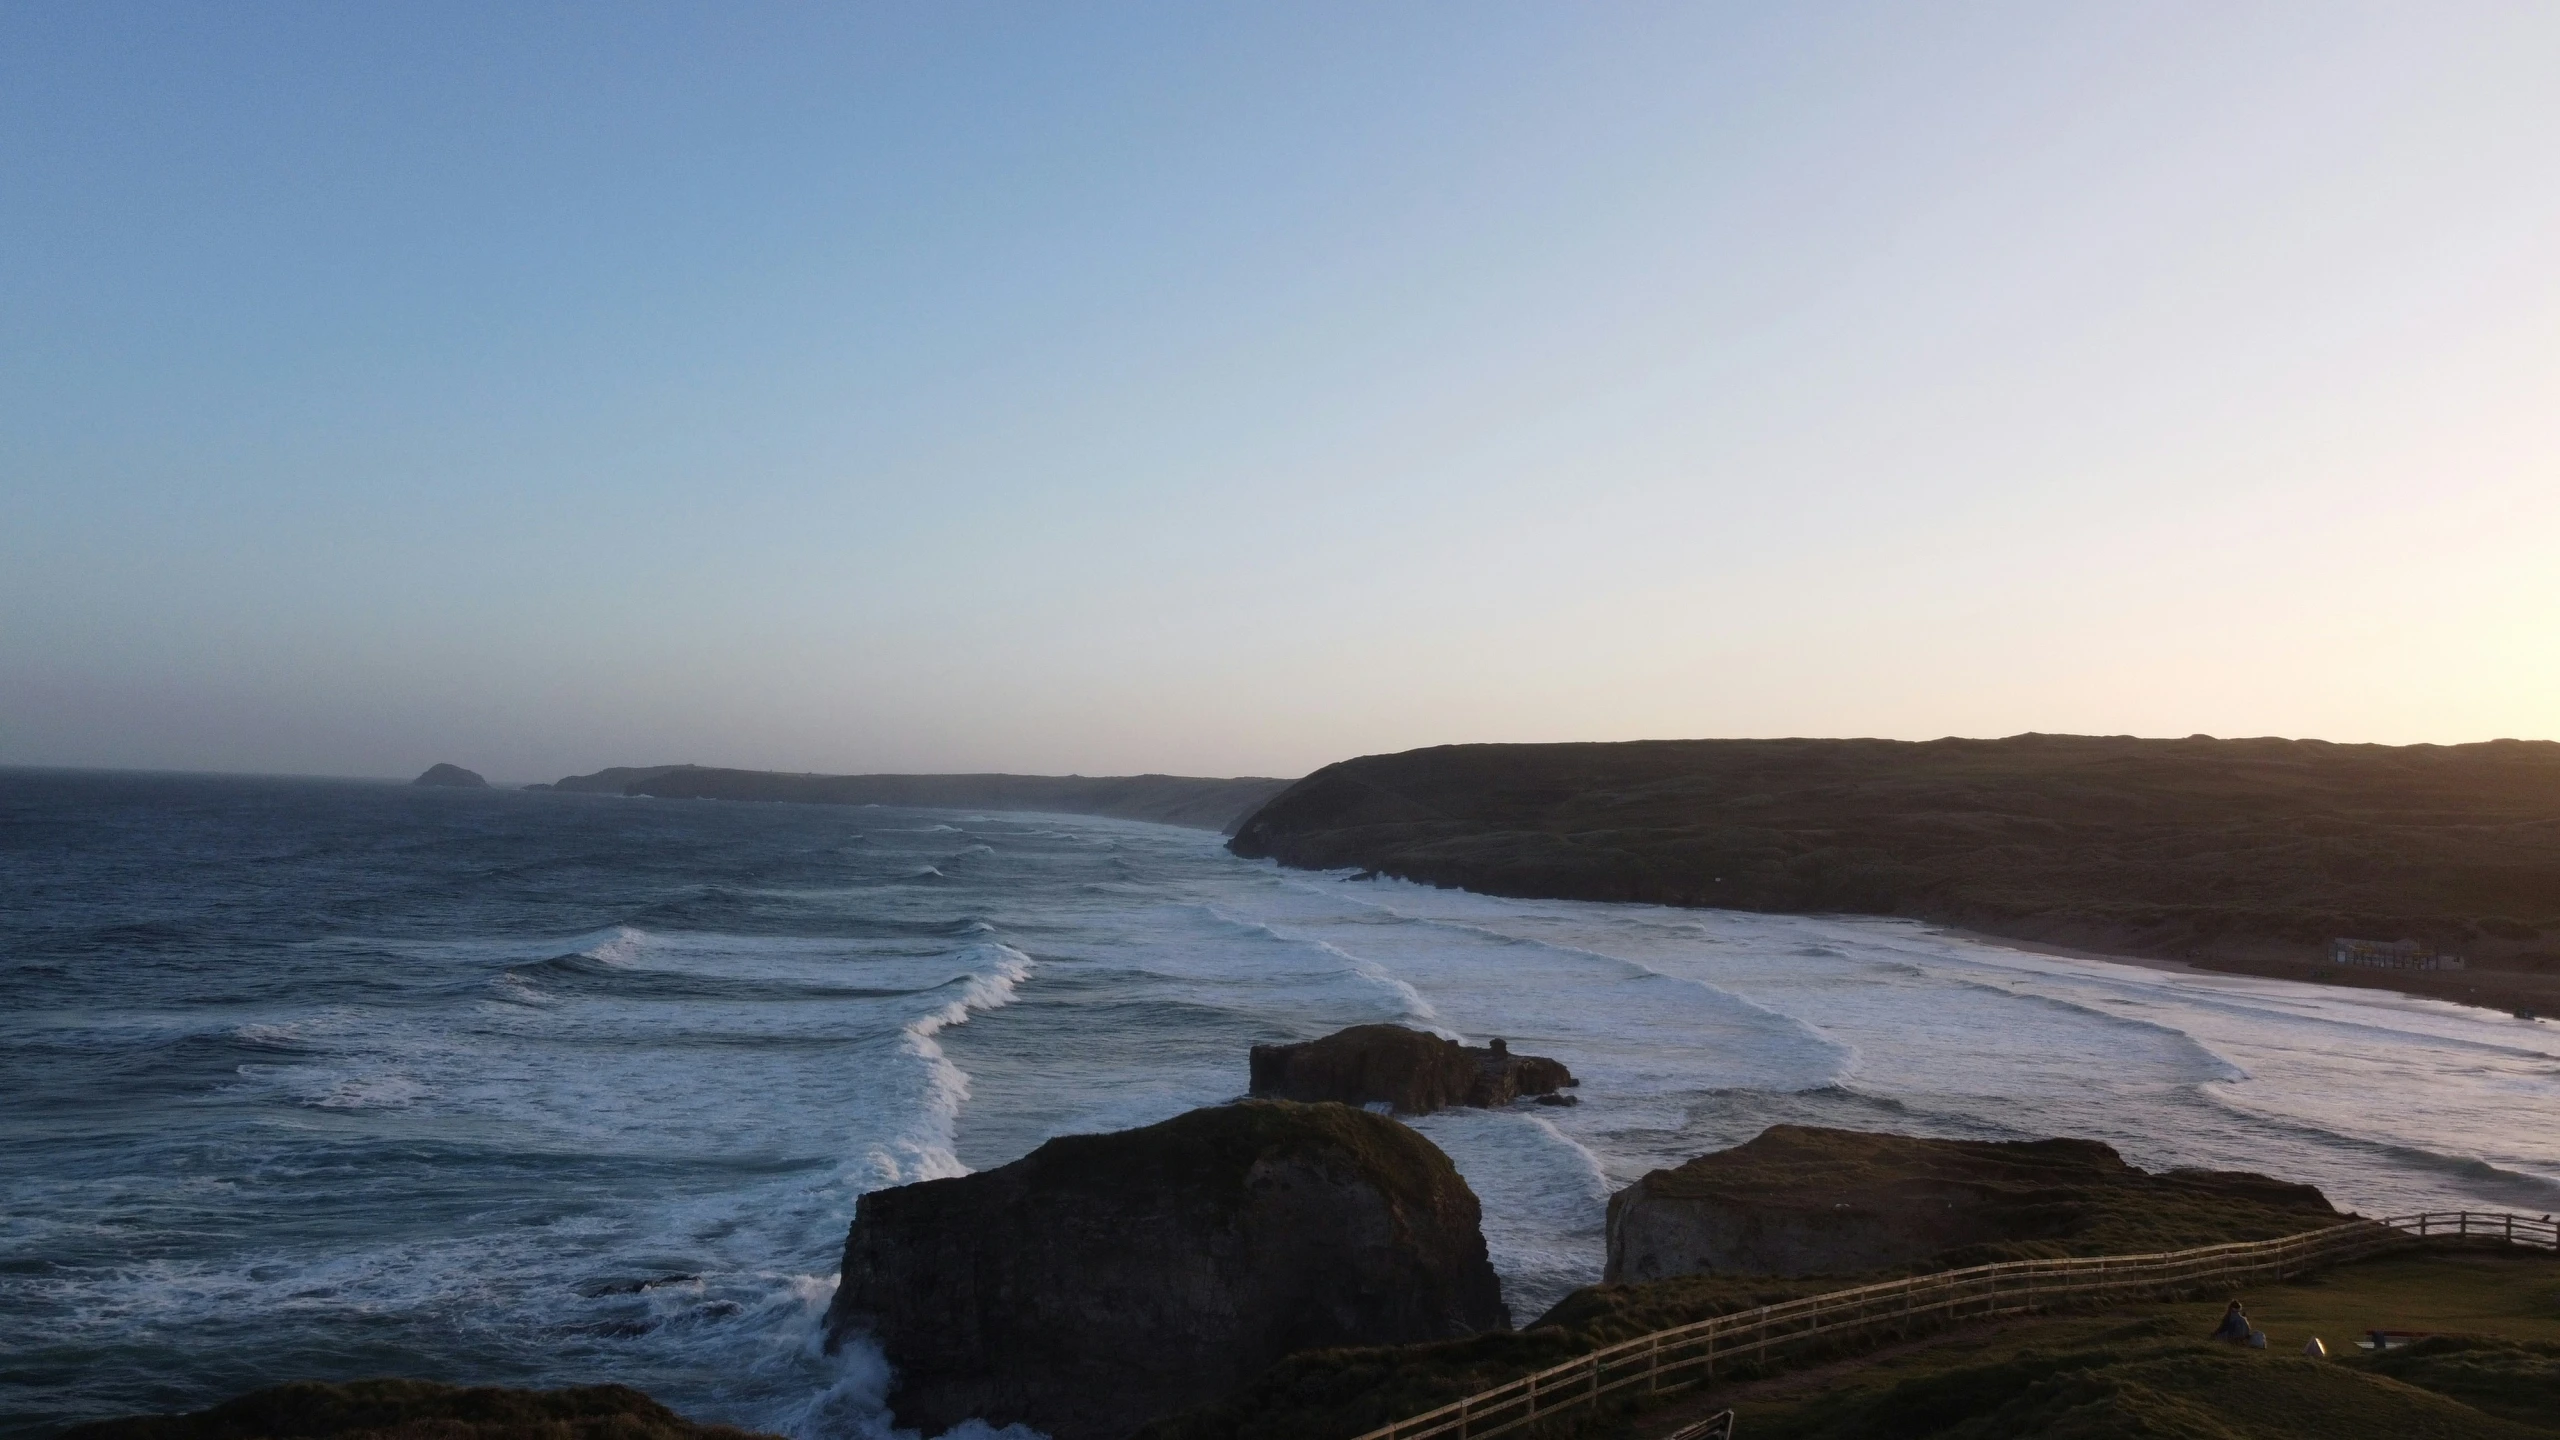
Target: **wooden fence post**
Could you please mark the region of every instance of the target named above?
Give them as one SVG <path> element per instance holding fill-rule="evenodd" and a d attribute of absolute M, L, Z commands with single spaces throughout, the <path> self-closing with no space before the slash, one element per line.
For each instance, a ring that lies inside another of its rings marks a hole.
<path fill-rule="evenodd" d="M 1907 1336 L 1916 1324 L 1924 1289 L 1944 1322 L 2037 1309 L 2039 1302 L 2064 1297 L 2101 1297 L 2127 1290 L 2173 1295 L 2194 1290 L 2209 1275 L 2228 1285 L 2273 1274 L 2279 1281 L 2315 1264 L 2339 1262 L 2387 1250 L 2403 1236 L 2476 1236 L 2560 1250 L 2560 1224 L 2511 1212 L 2480 1212 L 2476 1230 L 2467 1211 L 2420 1213 L 2344 1224 L 2321 1232 L 2142 1256 L 2108 1256 L 2007 1262 L 1812 1296 L 1709 1319 L 1593 1350 L 1551 1375 L 1537 1373 L 1428 1412 L 1368 1432 L 1360 1440 L 1414 1440 L 1427 1434 L 1476 1440 L 1474 1406 L 1490 1401 L 1493 1414 L 1518 1413 L 1491 1428 L 1499 1433 L 1534 1425 L 1542 1415 L 1598 1402 L 1614 1361 L 1642 1362 L 1648 1395 L 1661 1394 L 1666 1335 L 1677 1337 L 1668 1349 L 1676 1356 L 1699 1346 L 1693 1361 L 1704 1374 L 1691 1384 L 1714 1385 L 1717 1340 L 1745 1328 L 1754 1365 L 1766 1368 L 1773 1350 L 1837 1331 L 1865 1332 L 1893 1319 Z M 1583 1372 L 1583 1384 L 1571 1383 L 1576 1368 Z M 1549 1391 L 1545 1379 L 1565 1382 Z"/>

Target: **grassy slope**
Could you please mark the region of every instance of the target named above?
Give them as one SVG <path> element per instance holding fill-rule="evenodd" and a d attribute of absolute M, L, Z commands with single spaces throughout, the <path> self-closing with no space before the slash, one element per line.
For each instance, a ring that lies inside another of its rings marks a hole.
<path fill-rule="evenodd" d="M 2368 1436 L 2546 1437 L 2560 1430 L 2560 1262 L 2520 1253 L 2434 1251 L 2377 1258 L 2245 1294 L 2251 1315 L 2271 1338 L 2267 1352 L 2244 1351 L 2198 1341 L 2219 1320 L 2220 1300 L 2132 1307 L 2102 1315 L 2045 1317 L 1886 1355 L 1871 1364 L 1793 1388 L 1783 1378 L 1734 1397 L 1741 1431 L 1757 1440 L 1846 1440 L 1850 1437 L 1968 1440 L 2034 1436 L 2191 1436 L 2203 1440 L 2356 1440 Z M 2353 1338 L 2374 1327 L 2460 1334 L 2378 1358 L 2353 1349 Z M 1652 1436 L 1681 1417 L 1670 1412 L 1590 1426 L 1593 1438 Z M 2317 1362 L 2298 1353 L 2314 1335 L 2330 1344 L 2334 1358 Z M 1711 1396 L 1684 1408 L 1697 1411 L 1726 1401 Z"/>
<path fill-rule="evenodd" d="M 2500 975 L 2436 982 L 2560 996 L 2560 743 L 2503 741 L 2451 747 L 2350 746 L 2291 740 L 2156 740 L 2032 735 L 1989 741 L 1766 740 L 1445 747 L 1351 760 L 1317 771 L 1257 811 L 1237 833 L 1237 852 L 1310 867 L 1361 866 L 1412 879 L 1507 895 L 1641 901 L 1775 911 L 1900 914 L 2035 939 L 2176 958 L 2310 962 L 2330 936 L 2412 937 L 2464 952 Z"/>
<path fill-rule="evenodd" d="M 1700 1277 L 1650 1286 L 1595 1287 L 1575 1294 L 1531 1330 L 1431 1345 L 1317 1352 L 1291 1357 L 1227 1401 L 1150 1425 L 1140 1440 L 1341 1440 L 1630 1336 L 1713 1315 L 1843 1287 L 1850 1280 Z M 1881 1417 L 1920 1405 L 1915 1391 L 1885 1403 L 1878 1398 L 1905 1380 L 1938 1386 L 1937 1415 L 1970 1421 L 2018 1398 L 2031 1385 L 2066 1371 L 2094 1385 L 2100 1378 L 2218 1405 L 2231 1380 L 2218 1366 L 2235 1352 L 2194 1343 L 2219 1321 L 2221 1299 L 2139 1304 L 2097 1315 L 2063 1314 L 2011 1324 L 1992 1336 L 1953 1336 L 1828 1381 L 1819 1395 L 1747 1402 L 1740 1407 L 1754 1440 L 1770 1429 L 1811 1437 L 1957 1434 L 1939 1429 L 1901 1429 Z M 2441 1250 L 2377 1258 L 2247 1294 L 2251 1315 L 2271 1336 L 2271 1350 L 2238 1358 L 2254 1365 L 2289 1358 L 2314 1334 L 2353 1356 L 2352 1340 L 2372 1328 L 2452 1332 L 2560 1347 L 2560 1263 L 2536 1253 Z M 2528 1376 L 2550 1358 L 2500 1352 L 2489 1360 L 2435 1361 L 2437 1376 L 2399 1375 L 2394 1385 L 2441 1383 L 2449 1394 L 2479 1399 L 2450 1379 L 2464 1365 L 2491 1375 L 2490 1385 L 2532 1394 Z M 1669 1427 L 1640 1416 L 1593 1418 L 1553 1433 L 1605 1440 L 1650 1436 Z M 2441 1396 L 2388 1411 L 2413 1434 L 2506 1432 L 2431 1429 L 2427 1414 L 2474 1424 L 2482 1417 L 2446 1409 Z M 2229 1434 L 2317 1440 L 2321 1430 L 2241 1430 Z M 2013 1367 L 2030 1352 L 2074 1355 L 2073 1361 Z M 2340 1380 L 2314 1377 L 2299 1384 L 2326 1395 Z"/>

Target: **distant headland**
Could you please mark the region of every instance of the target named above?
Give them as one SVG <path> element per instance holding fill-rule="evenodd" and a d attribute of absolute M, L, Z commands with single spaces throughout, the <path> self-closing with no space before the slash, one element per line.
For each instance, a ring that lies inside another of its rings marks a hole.
<path fill-rule="evenodd" d="M 1994 740 L 1720 740 L 1449 746 L 1347 760 L 1314 772 L 1253 813 L 1230 842 L 1236 854 L 1307 868 L 1346 867 L 1503 896 L 1627 901 L 1779 912 L 1905 916 L 2019 940 L 2256 973 L 2374 985 L 2519 1010 L 2560 1011 L 2560 743 L 2511 741 L 2395 747 L 2274 739 L 2147 739 L 2029 734 Z M 2337 947 L 2339 939 L 2410 943 Z"/>
<path fill-rule="evenodd" d="M 977 774 L 922 775 L 912 774 L 826 775 L 743 770 L 685 764 L 648 767 L 617 767 L 528 788 L 674 799 L 708 799 L 1088 814 L 1232 833 L 1244 818 L 1292 782 L 1274 777 L 1204 778 L 1154 774 L 1114 777 Z"/>

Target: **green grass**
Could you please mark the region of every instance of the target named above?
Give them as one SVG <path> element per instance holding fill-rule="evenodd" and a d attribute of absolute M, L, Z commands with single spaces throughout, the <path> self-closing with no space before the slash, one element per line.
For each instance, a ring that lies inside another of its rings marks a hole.
<path fill-rule="evenodd" d="M 2358 1437 L 2544 1437 L 2534 1416 L 2560 1413 L 2560 1398 L 2543 1403 L 2560 1358 L 2560 1261 L 2533 1252 L 2441 1249 L 2388 1255 L 2241 1292 L 2252 1317 L 2271 1337 L 2264 1353 L 2205 1344 L 2228 1295 L 2035 1317 L 1895 1348 L 1794 1393 L 1786 1375 L 1736 1391 L 1745 1436 L 1835 1440 L 1851 1437 L 2177 1436 L 2208 1440 L 2354 1440 Z M 1651 1329 L 1842 1287 L 1839 1278 L 1697 1277 L 1654 1285 L 1593 1287 L 1566 1299 L 1538 1328 L 1439 1344 L 1314 1352 L 1292 1356 L 1226 1401 L 1149 1425 L 1138 1440 L 1342 1440 Z M 1640 1414 L 1586 1414 L 1540 1432 L 1540 1440 L 1634 1440 L 1657 1433 Z M 2366 1359 L 2352 1342 L 2376 1327 L 2470 1337 Z M 2336 1358 L 2307 1362 L 2298 1352 L 2318 1335 Z"/>
<path fill-rule="evenodd" d="M 1741 1428 L 1755 1437 L 1784 1435 L 1803 1440 L 2031 1440 L 2114 1440 L 2119 1437 L 2191 1437 L 2195 1440 L 2409 1440 L 2426 1437 L 2528 1440 L 2553 1434 L 2491 1416 L 2442 1395 L 2328 1361 L 2240 1352 L 2190 1341 L 2166 1345 L 2129 1344 L 2095 1350 L 2035 1353 L 2001 1363 L 1910 1380 L 1883 1393 L 1836 1400 L 1790 1426 L 1746 1423 Z"/>
<path fill-rule="evenodd" d="M 2263 1353 L 2203 1342 L 2222 1311 L 2220 1299 L 2129 1307 L 2103 1314 L 2043 1317 L 1904 1350 L 1795 1391 L 1782 1380 L 1736 1399 L 1741 1431 L 1756 1440 L 2003 1440 L 2007 1437 L 2193 1436 L 2199 1440 L 2358 1440 L 2362 1437 L 2545 1437 L 2560 1432 L 2560 1263 L 2519 1253 L 2437 1251 L 2382 1257 L 2242 1293 L 2251 1315 L 2271 1341 Z M 2448 1332 L 2454 1337 L 2375 1357 L 2354 1348 L 2353 1340 L 2375 1328 Z M 1593 1436 L 1648 1434 L 1640 1417 L 1589 1426 Z M 2315 1335 L 2332 1349 L 2325 1361 L 2299 1353 Z"/>
<path fill-rule="evenodd" d="M 1059 1188 L 1156 1194 L 1185 1188 L 1218 1187 L 1214 1198 L 1225 1211 L 1241 1209 L 1250 1197 L 1249 1182 L 1258 1161 L 1297 1160 L 1362 1176 L 1407 1214 L 1430 1214 L 1471 1195 L 1449 1158 L 1419 1133 L 1390 1118 L 1339 1103 L 1249 1100 L 1204 1107 L 1140 1129 L 1052 1138 L 1019 1163 Z M 1465 1224 L 1476 1224 L 1471 1208 Z"/>

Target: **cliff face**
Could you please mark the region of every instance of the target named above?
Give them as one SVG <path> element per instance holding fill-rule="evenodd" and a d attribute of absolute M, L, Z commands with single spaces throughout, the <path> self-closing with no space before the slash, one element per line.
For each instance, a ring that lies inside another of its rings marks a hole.
<path fill-rule="evenodd" d="M 1303 1101 L 1333 1101 L 1351 1105 L 1386 1104 L 1402 1114 L 1425 1114 L 1450 1106 L 1499 1107 L 1526 1096 L 1549 1096 L 1577 1083 L 1560 1062 L 1542 1057 L 1512 1055 L 1500 1039 L 1487 1047 L 1472 1047 L 1402 1026 L 1380 1024 L 1352 1027 L 1315 1041 L 1251 1047 L 1250 1085 L 1253 1096 Z"/>
<path fill-rule="evenodd" d="M 2225 1171 L 2145 1173 L 2099 1142 L 2071 1139 L 2012 1142 L 1956 1141 L 1779 1125 L 1746 1144 L 1648 1175 L 1609 1200 L 1606 1283 L 1640 1283 L 1691 1275 L 1843 1275 L 1921 1265 L 1937 1268 L 2036 1255 L 2142 1252 L 2296 1233 L 2343 1219 L 2315 1188 Z"/>
<path fill-rule="evenodd" d="M 560 791 L 658 797 L 995 810 L 1099 815 L 1232 833 L 1247 815 L 1292 782 L 1268 778 L 1223 779 L 1156 775 L 1117 777 L 974 775 L 815 775 L 678 765 L 650 767 L 618 767 L 560 780 L 550 788 Z"/>
<path fill-rule="evenodd" d="M 1136 1131 L 1055 1139 L 1018 1162 L 979 1174 L 873 1192 L 859 1202 L 829 1323 L 831 1336 L 868 1335 L 881 1344 L 899 1377 L 890 1401 L 898 1423 L 933 1433 L 969 1417 L 1030 1424 L 1058 1440 L 1119 1440 L 1151 1418 L 1218 1398 L 1292 1351 L 1440 1339 L 1508 1326 L 1472 1193 L 1436 1146 L 1391 1119 L 1342 1106 L 1251 1101 L 1200 1110 Z"/>
<path fill-rule="evenodd" d="M 2560 984 L 2560 743 L 2504 741 L 2455 746 L 2332 745 L 2325 742 L 2024 735 L 1998 740 L 1756 740 L 1453 746 L 1341 761 L 1289 787 L 1238 828 L 1234 852 L 1309 868 L 1362 867 L 1407 879 L 1511 896 L 1637 901 L 1771 911 L 1899 914 L 2062 943 L 2182 957 L 2197 953 L 2311 961 L 2333 936 L 2421 939 L 2492 966 Z"/>

